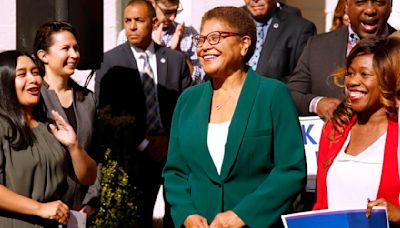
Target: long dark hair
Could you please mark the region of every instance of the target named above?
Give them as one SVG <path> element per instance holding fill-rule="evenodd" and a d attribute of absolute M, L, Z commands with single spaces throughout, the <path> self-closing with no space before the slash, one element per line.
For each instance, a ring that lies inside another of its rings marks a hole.
<path fill-rule="evenodd" d="M 27 56 L 33 60 L 30 54 L 15 50 L 0 52 L 0 117 L 7 122 L 11 129 L 11 133 L 6 135 L 6 138 L 14 149 L 19 150 L 32 145 L 35 140 L 35 138 L 31 130 L 26 121 L 24 109 L 19 102 L 16 91 L 15 83 L 17 62 L 18 57 L 23 56 Z M 39 104 L 33 108 L 33 113 L 34 118 L 41 121 L 45 121 L 45 109 L 42 101 Z"/>

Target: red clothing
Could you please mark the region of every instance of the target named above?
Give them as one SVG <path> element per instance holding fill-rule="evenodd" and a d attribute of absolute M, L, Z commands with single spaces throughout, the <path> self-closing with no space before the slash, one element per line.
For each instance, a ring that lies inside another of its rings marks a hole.
<path fill-rule="evenodd" d="M 317 165 L 318 168 L 317 173 L 317 200 L 312 210 L 327 209 L 328 207 L 327 185 L 326 180 L 328 170 L 341 149 L 350 131 L 356 120 L 356 116 L 354 116 L 349 124 L 345 129 L 344 134 L 338 135 L 335 131 L 335 140 L 331 141 L 329 138 L 333 128 L 332 122 L 328 121 L 325 125 L 322 131 L 319 146 Z M 389 202 L 399 208 L 399 204 L 400 182 L 398 168 L 398 122 L 389 119 L 388 124 L 384 155 L 382 172 L 378 191 L 377 198 L 384 198 Z"/>

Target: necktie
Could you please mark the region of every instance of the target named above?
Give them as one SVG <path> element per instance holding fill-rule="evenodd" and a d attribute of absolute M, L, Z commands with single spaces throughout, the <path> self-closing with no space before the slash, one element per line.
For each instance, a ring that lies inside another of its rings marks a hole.
<path fill-rule="evenodd" d="M 251 69 L 256 70 L 258 61 L 260 56 L 261 50 L 263 45 L 265 32 L 264 33 L 264 28 L 263 24 L 259 23 L 258 22 L 256 27 L 257 31 L 257 35 L 256 48 L 254 53 L 252 57 L 249 62 L 249 65 L 253 68 Z"/>
<path fill-rule="evenodd" d="M 347 49 L 347 55 L 348 55 L 353 47 L 357 44 L 360 39 L 358 35 L 354 33 L 351 33 L 349 36 L 348 44 Z"/>
<path fill-rule="evenodd" d="M 142 77 L 142 84 L 144 93 L 147 112 L 146 118 L 147 118 L 146 125 L 147 123 L 147 135 L 157 135 L 162 133 L 162 127 L 161 120 L 157 98 L 156 87 L 154 80 L 154 75 L 149 62 L 148 57 L 146 53 L 140 56 L 144 61 L 144 65 Z"/>

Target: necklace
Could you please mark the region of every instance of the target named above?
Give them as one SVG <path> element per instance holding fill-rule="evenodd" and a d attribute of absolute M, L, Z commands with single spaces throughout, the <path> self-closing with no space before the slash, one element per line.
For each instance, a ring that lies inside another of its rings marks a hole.
<path fill-rule="evenodd" d="M 214 106 L 216 111 L 217 111 L 221 110 L 224 106 L 224 105 L 228 104 L 229 101 L 233 99 L 236 99 L 236 102 L 240 94 L 240 92 L 243 86 L 244 80 L 243 78 L 243 82 L 242 80 L 241 85 L 239 89 L 237 90 L 232 90 L 232 93 L 229 93 L 227 98 L 222 102 L 219 104 L 217 104 Z"/>
<path fill-rule="evenodd" d="M 231 100 L 232 96 L 230 95 L 229 94 L 225 101 L 220 104 L 215 105 L 215 110 L 219 111 L 220 110 L 224 107 L 225 103 L 226 104 Z"/>

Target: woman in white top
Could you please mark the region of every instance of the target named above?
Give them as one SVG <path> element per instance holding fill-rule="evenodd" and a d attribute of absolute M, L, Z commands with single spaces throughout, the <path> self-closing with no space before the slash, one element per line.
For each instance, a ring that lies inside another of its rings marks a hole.
<path fill-rule="evenodd" d="M 386 71 L 390 66 L 377 66 L 374 62 L 377 58 L 376 53 L 383 48 L 386 41 L 381 39 L 368 39 L 362 41 L 352 49 L 346 61 L 346 67 L 335 75 L 336 82 L 343 78 L 346 95 L 345 101 L 335 110 L 333 118 L 326 123 L 321 136 L 318 157 L 317 188 L 317 201 L 313 209 L 346 209 L 363 208 L 379 204 L 383 201 L 387 202 L 390 222 L 400 222 L 400 217 L 394 215 L 399 212 L 399 201 L 400 185 L 397 150 L 398 134 L 398 128 L 395 99 L 393 95 L 384 90 L 380 90 L 380 85 Z"/>
<path fill-rule="evenodd" d="M 193 38 L 199 59 L 205 71 L 211 80 L 187 89 L 180 97 L 174 112 L 167 161 L 164 171 L 166 199 L 171 206 L 172 217 L 175 227 L 243 227 L 272 227 L 287 210 L 305 184 L 306 171 L 305 164 L 304 147 L 296 111 L 289 91 L 283 83 L 257 74 L 246 64 L 254 52 L 256 40 L 256 30 L 254 22 L 247 12 L 240 8 L 232 7 L 217 7 L 207 12 L 202 19 L 200 35 Z"/>

